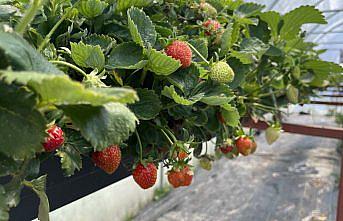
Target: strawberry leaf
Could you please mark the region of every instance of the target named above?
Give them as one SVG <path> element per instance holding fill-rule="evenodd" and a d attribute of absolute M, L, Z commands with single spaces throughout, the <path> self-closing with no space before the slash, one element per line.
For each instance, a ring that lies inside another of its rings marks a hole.
<path fill-rule="evenodd" d="M 0 81 L 0 123 L 0 132 L 1 136 L 0 143 L 0 152 L 9 157 L 13 157 L 17 159 L 22 159 L 34 156 L 35 152 L 42 150 L 41 142 L 44 140 L 45 134 L 45 120 L 39 111 L 35 110 L 36 102 L 36 98 L 32 92 L 28 92 L 25 88 L 20 88 L 14 85 L 8 85 L 2 81 Z M 20 135 L 20 139 L 16 139 L 14 138 Z"/>
<path fill-rule="evenodd" d="M 238 110 L 234 107 L 228 104 L 224 104 L 226 105 L 221 105 L 222 109 L 221 113 L 224 119 L 226 125 L 233 127 L 237 127 L 240 121 L 240 116 Z"/>
<path fill-rule="evenodd" d="M 68 144 L 65 144 L 63 147 L 59 148 L 56 154 L 56 155 L 60 157 L 61 166 L 64 171 L 65 176 L 69 176 L 74 175 L 75 170 L 79 170 L 78 171 L 82 168 L 82 162 L 80 152 L 79 152 L 72 146 Z"/>
<path fill-rule="evenodd" d="M 158 115 L 162 108 L 161 103 L 158 96 L 153 90 L 143 89 L 137 89 L 137 92 L 139 97 L 139 101 L 129 106 L 130 108 L 135 114 L 139 119 L 145 120 L 149 120 L 154 118 Z"/>
<path fill-rule="evenodd" d="M 140 69 L 144 67 L 147 63 L 149 61 L 143 60 L 144 55 L 143 54 L 143 48 L 135 43 L 133 42 L 126 42 L 119 45 L 113 49 L 108 59 L 108 61 L 106 67 L 108 68 L 129 69 Z M 129 53 L 126 52 L 131 52 Z"/>
<path fill-rule="evenodd" d="M 274 11 L 267 11 L 269 12 L 260 13 L 259 16 L 261 19 L 263 21 L 267 23 L 270 29 L 271 33 L 271 34 L 274 39 L 277 38 L 278 34 L 278 26 L 281 19 L 281 17 L 279 13 Z"/>
<path fill-rule="evenodd" d="M 102 50 L 107 50 L 112 47 L 116 45 L 116 41 L 115 39 L 110 37 L 106 35 L 91 34 L 83 39 L 83 41 L 85 44 L 94 46 L 98 45 L 100 46 Z"/>
<path fill-rule="evenodd" d="M 9 83 L 14 81 L 26 85 L 37 94 L 39 95 L 40 105 L 64 105 L 83 104 L 100 105 L 111 102 L 133 103 L 138 98 L 134 90 L 123 88 L 92 88 L 86 89 L 81 83 L 71 80 L 67 75 L 50 75 L 32 72 L 20 72 L 0 71 L 0 77 Z"/>
<path fill-rule="evenodd" d="M 165 86 L 162 92 L 162 96 L 163 95 L 172 99 L 177 103 L 179 104 L 186 105 L 191 105 L 201 100 L 201 98 L 205 95 L 201 94 L 198 94 L 194 96 L 187 98 L 184 97 L 178 94 L 175 90 L 174 85 L 170 85 L 172 86 Z"/>
<path fill-rule="evenodd" d="M 64 110 L 65 114 L 71 118 L 74 125 L 79 128 L 81 133 L 86 140 L 89 141 L 94 148 L 94 150 L 102 150 L 110 145 L 119 144 L 126 140 L 133 131 L 135 130 L 136 124 L 138 121 L 136 117 L 125 105 L 118 103 L 109 103 L 102 106 L 95 107 L 90 105 L 64 105 L 58 106 Z"/>
<path fill-rule="evenodd" d="M 144 47 L 151 47 L 155 45 L 157 34 L 153 24 L 149 17 L 143 12 L 145 11 L 133 7 L 127 11 L 129 28 L 133 41 L 140 45 Z"/>
<path fill-rule="evenodd" d="M 58 74 L 62 75 L 64 73 L 58 69 L 50 63 L 38 52 L 30 45 L 20 36 L 14 33 L 10 33 L 0 32 L 0 47 L 4 52 L 4 58 L 8 58 L 7 59 L 13 70 L 21 70 L 42 72 L 47 73 Z"/>
<path fill-rule="evenodd" d="M 38 219 L 41 221 L 49 221 L 49 203 L 48 198 L 45 192 L 46 181 L 47 175 L 44 175 L 36 179 L 29 181 L 24 181 L 26 186 L 30 187 L 38 196 L 40 200 L 38 214 Z"/>
<path fill-rule="evenodd" d="M 173 59 L 173 58 L 166 55 L 161 52 L 154 50 L 156 49 L 151 49 L 151 50 L 148 56 L 149 57 L 148 68 L 149 70 L 153 72 L 157 75 L 169 75 L 176 71 L 181 65 L 181 63 L 177 60 Z"/>
<path fill-rule="evenodd" d="M 144 7 L 149 5 L 154 1 L 152 0 L 118 0 L 116 6 L 116 11 L 120 12 L 124 11 L 133 6 L 136 7 L 140 7 L 138 8 Z"/>
<path fill-rule="evenodd" d="M 82 42 L 78 43 L 71 43 L 71 56 L 75 63 L 81 67 L 90 68 L 101 70 L 104 68 L 105 62 L 105 57 L 102 51 L 100 46 L 98 44 L 97 46 L 87 45 Z"/>
<path fill-rule="evenodd" d="M 300 29 L 303 24 L 315 23 L 320 24 L 327 24 L 325 18 L 319 10 L 318 10 L 313 6 L 302 6 L 300 7 L 295 9 L 291 11 L 284 15 L 282 19 L 283 21 L 283 25 L 280 31 L 280 35 L 282 39 L 289 40 L 295 37 L 299 34 Z"/>
<path fill-rule="evenodd" d="M 85 17 L 89 19 L 91 19 L 98 16 L 102 14 L 104 10 L 108 5 L 109 4 L 104 1 L 98 0 L 81 0 L 78 4 L 77 8 L 80 13 Z"/>

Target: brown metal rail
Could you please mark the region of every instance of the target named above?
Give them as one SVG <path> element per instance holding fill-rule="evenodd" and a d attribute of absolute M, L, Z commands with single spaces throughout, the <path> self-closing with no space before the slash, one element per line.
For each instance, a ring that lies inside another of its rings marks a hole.
<path fill-rule="evenodd" d="M 343 102 L 326 101 L 312 101 L 309 103 L 314 104 L 328 105 L 337 106 L 343 106 Z"/>
<path fill-rule="evenodd" d="M 341 128 L 318 126 L 311 125 L 311 126 L 287 123 L 282 123 L 282 127 L 283 131 L 287 132 L 292 133 L 307 135 L 323 137 L 341 139 L 343 139 L 343 128 Z M 243 126 L 263 130 L 267 129 L 269 125 L 264 121 L 259 121 L 255 122 L 251 119 L 244 119 L 242 123 Z"/>
<path fill-rule="evenodd" d="M 323 94 L 318 96 L 327 97 L 343 97 L 343 94 L 330 94 L 332 95 L 328 94 Z"/>

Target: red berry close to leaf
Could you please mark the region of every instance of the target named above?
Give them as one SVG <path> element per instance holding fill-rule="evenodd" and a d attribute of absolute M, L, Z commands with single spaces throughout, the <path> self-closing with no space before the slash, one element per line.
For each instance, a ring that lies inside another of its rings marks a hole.
<path fill-rule="evenodd" d="M 224 145 L 220 147 L 220 151 L 224 154 L 227 154 L 233 151 L 234 147 L 231 145 Z"/>
<path fill-rule="evenodd" d="M 135 168 L 132 174 L 135 181 L 141 188 L 146 189 L 150 188 L 151 187 L 156 183 L 157 175 L 157 169 L 154 163 L 149 163 L 145 166 L 141 163 L 139 163 Z"/>
<path fill-rule="evenodd" d="M 246 156 L 250 154 L 252 150 L 253 146 L 253 140 L 252 142 L 251 138 L 247 137 L 239 137 L 236 141 L 235 143 L 237 148 L 238 148 L 238 150 L 242 155 Z"/>
<path fill-rule="evenodd" d="M 96 166 L 100 167 L 103 170 L 107 173 L 110 174 L 114 173 L 119 166 L 121 161 L 121 151 L 118 145 L 112 145 L 101 151 L 97 151 L 92 153 L 92 159 Z"/>
<path fill-rule="evenodd" d="M 165 52 L 168 56 L 170 56 L 175 59 L 180 61 L 182 65 L 183 68 L 189 67 L 191 65 L 192 57 L 192 52 L 190 48 L 186 42 L 176 40 L 166 47 Z"/>
<path fill-rule="evenodd" d="M 183 179 L 184 179 L 182 187 L 183 186 L 189 186 L 192 182 L 193 176 L 194 174 L 192 170 L 187 166 L 185 166 L 181 171 L 181 172 L 183 175 Z"/>
<path fill-rule="evenodd" d="M 179 160 L 183 160 L 187 158 L 188 156 L 188 154 L 184 151 L 181 150 L 178 154 L 178 158 Z"/>
<path fill-rule="evenodd" d="M 47 131 L 48 135 L 45 139 L 43 146 L 46 152 L 51 152 L 59 148 L 64 142 L 64 134 L 61 128 L 56 125 L 52 125 Z"/>
<path fill-rule="evenodd" d="M 168 172 L 168 180 L 171 185 L 175 188 L 182 186 L 188 186 L 191 184 L 193 177 L 194 173 L 193 172 L 189 167 L 190 166 L 186 166 L 181 169 L 172 169 L 172 170 Z"/>
<path fill-rule="evenodd" d="M 212 35 L 212 34 L 217 32 L 220 27 L 221 29 L 221 26 L 219 22 L 215 20 L 208 20 L 204 22 L 203 25 L 208 31 L 205 32 L 206 35 Z"/>

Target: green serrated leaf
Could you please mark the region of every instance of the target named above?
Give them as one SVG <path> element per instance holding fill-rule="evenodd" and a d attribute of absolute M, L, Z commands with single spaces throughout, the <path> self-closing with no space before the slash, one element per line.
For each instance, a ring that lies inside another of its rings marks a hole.
<path fill-rule="evenodd" d="M 304 68 L 313 70 L 314 72 L 318 74 L 329 73 L 343 73 L 343 68 L 338 64 L 331 62 L 320 60 L 309 60 L 311 61 L 306 61 L 303 65 Z"/>
<path fill-rule="evenodd" d="M 137 89 L 137 92 L 139 97 L 139 101 L 129 106 L 130 108 L 135 114 L 139 119 L 146 120 L 154 119 L 159 113 L 162 109 L 161 102 L 158 96 L 153 90 L 143 89 Z"/>
<path fill-rule="evenodd" d="M 261 20 L 267 23 L 270 29 L 272 36 L 274 39 L 277 38 L 278 34 L 278 26 L 281 19 L 281 17 L 279 13 L 274 11 L 267 11 L 269 12 L 260 13 L 259 16 Z"/>
<path fill-rule="evenodd" d="M 181 63 L 177 60 L 173 59 L 173 58 L 166 55 L 161 52 L 154 50 L 156 49 L 151 49 L 151 50 L 148 56 L 149 58 L 148 66 L 147 66 L 149 70 L 153 72 L 158 75 L 169 75 L 176 71 L 181 65 Z"/>
<path fill-rule="evenodd" d="M 59 148 L 56 154 L 56 155 L 60 157 L 61 166 L 63 170 L 65 175 L 68 176 L 74 175 L 76 169 L 78 172 L 82 167 L 82 161 L 80 153 L 71 145 L 67 144 L 66 143 L 63 147 Z"/>
<path fill-rule="evenodd" d="M 108 5 L 109 4 L 104 1 L 98 0 L 82 0 L 77 4 L 77 8 L 80 13 L 85 17 L 89 19 L 91 19 L 98 16 L 102 14 L 104 10 Z"/>
<path fill-rule="evenodd" d="M 299 33 L 300 29 L 303 24 L 315 23 L 320 24 L 325 24 L 327 23 L 324 16 L 323 17 L 322 13 L 313 6 L 301 6 L 289 12 L 283 16 L 283 25 L 280 31 L 280 37 L 286 40 L 289 40 L 295 37 Z"/>
<path fill-rule="evenodd" d="M 94 46 L 98 45 L 103 49 L 101 50 L 106 50 L 116 45 L 116 41 L 115 39 L 110 37 L 110 36 L 105 35 L 91 34 L 83 39 L 83 41 L 85 44 Z"/>
<path fill-rule="evenodd" d="M 237 9 L 234 10 L 234 15 L 235 15 L 241 18 L 253 16 L 259 13 L 265 6 L 263 5 L 258 4 L 250 2 L 249 3 L 245 3 L 240 5 Z"/>
<path fill-rule="evenodd" d="M 187 96 L 191 93 L 192 89 L 198 84 L 198 77 L 200 74 L 197 67 L 196 66 L 194 62 L 190 67 L 182 69 L 180 69 L 167 77 L 167 80 L 176 87 L 178 88 Z"/>
<path fill-rule="evenodd" d="M 8 85 L 0 80 L 0 123 L 0 132 L 1 136 L 0 143 L 0 151 L 7 156 L 19 159 L 23 159 L 28 157 L 32 157 L 35 153 L 42 150 L 41 142 L 44 140 L 46 123 L 44 118 L 39 111 L 35 108 L 36 104 L 36 99 L 35 95 L 24 88 L 20 88 L 14 85 Z M 21 139 L 17 139 L 19 135 Z"/>
<path fill-rule="evenodd" d="M 108 59 L 106 67 L 108 68 L 127 69 L 140 69 L 144 67 L 147 63 L 148 62 L 147 60 L 143 60 L 144 57 L 143 52 L 143 48 L 135 43 L 133 42 L 126 42 L 119 45 L 113 49 Z"/>
<path fill-rule="evenodd" d="M 127 11 L 129 28 L 133 41 L 142 46 L 143 47 L 152 47 L 155 45 L 157 34 L 153 24 L 149 17 L 144 13 L 144 11 L 134 7 L 132 8 L 131 8 Z"/>
<path fill-rule="evenodd" d="M 81 133 L 85 139 L 91 143 L 95 150 L 102 150 L 110 145 L 119 144 L 126 140 L 133 131 L 135 130 L 136 124 L 138 121 L 136 117 L 125 105 L 118 103 L 109 103 L 102 106 L 96 107 L 88 105 L 61 105 L 60 108 L 64 110 L 65 114 L 71 118 L 74 125 L 80 129 Z"/>
<path fill-rule="evenodd" d="M 186 105 L 191 105 L 201 100 L 201 98 L 205 95 L 203 94 L 198 94 L 189 98 L 185 98 L 179 95 L 175 90 L 174 85 L 170 85 L 172 86 L 165 86 L 162 92 L 161 91 L 162 95 L 163 95 L 172 99 L 177 103 L 179 104 Z"/>
<path fill-rule="evenodd" d="M 244 38 L 240 46 L 240 51 L 232 51 L 230 55 L 238 59 L 244 64 L 249 64 L 254 62 L 254 59 L 260 59 L 263 54 L 269 49 L 269 45 L 267 45 L 257 38 L 252 37 L 254 38 Z"/>
<path fill-rule="evenodd" d="M 41 221 L 49 221 L 49 201 L 47 196 L 45 192 L 46 181 L 47 175 L 44 175 L 36 179 L 29 181 L 25 181 L 25 185 L 31 188 L 37 195 L 40 199 L 38 214 L 38 219 Z"/>
<path fill-rule="evenodd" d="M 118 0 L 116 6 L 116 11 L 121 12 L 126 10 L 133 6 L 136 7 L 145 7 L 149 5 L 154 1 L 152 0 Z"/>
<path fill-rule="evenodd" d="M 74 62 L 81 67 L 90 68 L 101 70 L 104 68 L 105 62 L 105 57 L 99 45 L 94 46 L 90 45 L 87 45 L 82 42 L 78 42 L 80 43 L 71 43 L 71 56 Z"/>
<path fill-rule="evenodd" d="M 35 71 L 47 73 L 58 74 L 62 75 L 63 73 L 53 65 L 50 63 L 39 53 L 20 36 L 14 33 L 10 33 L 0 32 L 0 49 L 2 49 L 4 53 L 3 55 L 7 59 L 13 70 L 24 71 L 22 70 L 31 71 Z M 4 57 L 0 59 L 5 60 Z"/>
<path fill-rule="evenodd" d="M 81 83 L 71 80 L 67 75 L 50 75 L 32 72 L 20 72 L 0 71 L 0 79 L 5 79 L 6 82 L 10 83 L 14 81 L 26 85 L 37 94 L 39 95 L 40 105 L 70 105 L 79 104 L 102 105 L 109 102 L 113 102 L 132 103 L 138 99 L 138 98 L 134 90 L 123 88 L 90 88 L 86 89 Z"/>
<path fill-rule="evenodd" d="M 206 38 L 201 38 L 197 39 L 193 39 L 188 42 L 205 58 L 209 57 L 208 56 L 208 42 Z M 195 56 L 195 60 L 198 61 L 203 61 L 196 53 Z"/>
<path fill-rule="evenodd" d="M 12 158 L 5 155 L 1 153 L 0 154 L 0 177 L 9 175 L 15 173 L 19 169 L 20 163 L 21 161 L 18 162 L 16 161 Z"/>
<path fill-rule="evenodd" d="M 223 33 L 221 40 L 221 52 L 223 55 L 229 52 L 233 44 L 232 39 L 233 24 L 231 23 L 229 23 L 226 28 L 224 32 Z"/>
<path fill-rule="evenodd" d="M 233 127 L 237 127 L 239 124 L 240 120 L 240 116 L 238 110 L 234 107 L 228 104 L 224 105 L 221 105 L 222 109 L 221 113 L 224 119 L 226 125 Z"/>

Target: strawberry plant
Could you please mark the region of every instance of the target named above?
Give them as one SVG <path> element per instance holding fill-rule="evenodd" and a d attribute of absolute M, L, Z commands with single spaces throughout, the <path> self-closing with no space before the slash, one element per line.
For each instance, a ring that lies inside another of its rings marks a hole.
<path fill-rule="evenodd" d="M 190 154 L 201 159 L 203 168 L 210 169 L 214 157 L 202 149 L 202 143 L 216 138 L 216 153 L 232 158 L 240 153 L 245 155 L 255 152 L 257 145 L 253 139 L 242 131 L 240 119 L 245 116 L 262 120 L 268 112 L 274 116 L 272 125 L 278 125 L 283 108 L 290 103 L 306 103 L 311 95 L 325 87 L 340 82 L 341 66 L 320 59 L 314 43 L 305 41 L 301 26 L 309 23 L 326 24 L 321 12 L 312 6 L 302 6 L 282 15 L 274 11 L 263 11 L 264 5 L 239 1 L 153 0 L 115 0 L 43 1 L 39 0 L 25 1 L 1 1 L 0 6 L 9 10 L 0 10 L 0 25 L 0 175 L 9 181 L 0 185 L 0 220 L 9 220 L 9 209 L 19 204 L 22 186 L 30 187 L 40 197 L 39 220 L 48 220 L 49 206 L 44 184 L 50 175 L 38 177 L 40 163 L 52 157 L 60 157 L 61 167 L 67 177 L 82 169 L 82 158 L 91 156 L 95 164 L 106 172 L 113 173 L 119 165 L 121 157 L 131 155 L 136 161 L 134 179 L 143 189 L 153 186 L 156 180 L 156 166 L 159 161 L 169 169 L 168 178 L 174 187 L 191 185 L 193 175 L 192 168 L 189 164 Z M 280 134 L 274 128 L 269 130 L 267 138 L 271 144 Z"/>

